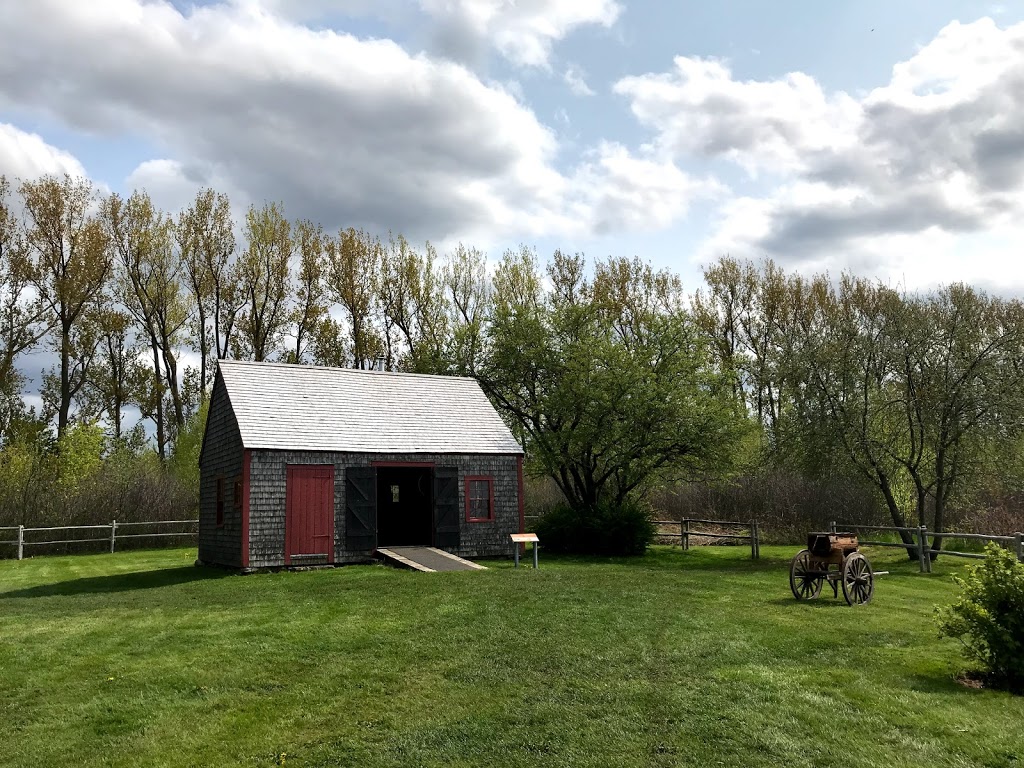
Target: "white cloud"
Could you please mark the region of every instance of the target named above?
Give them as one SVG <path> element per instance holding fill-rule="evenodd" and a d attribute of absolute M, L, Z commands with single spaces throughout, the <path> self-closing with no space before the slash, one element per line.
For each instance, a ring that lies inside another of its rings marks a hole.
<path fill-rule="evenodd" d="M 609 28 L 616 22 L 623 8 L 614 0 L 419 0 L 420 6 L 441 25 L 442 46 L 461 59 L 467 58 L 482 41 L 486 41 L 515 65 L 548 68 L 553 45 L 578 28 L 590 25 L 598 25 Z"/>
<path fill-rule="evenodd" d="M 679 57 L 672 72 L 627 78 L 616 84 L 616 91 L 629 98 L 635 116 L 654 131 L 652 145 L 684 166 L 688 160 L 726 159 L 753 173 L 770 172 L 776 187 L 765 196 L 741 196 L 722 206 L 714 232 L 698 255 L 704 261 L 725 254 L 757 258 L 766 255 L 803 269 L 852 269 L 917 286 L 952 279 L 991 280 L 995 274 L 1024 288 L 1024 264 L 1019 263 L 1013 237 L 1024 214 L 1024 55 L 1024 23 L 1003 30 L 987 18 L 971 24 L 951 23 L 911 58 L 894 66 L 890 82 L 857 99 L 844 92 L 830 93 L 808 75 L 797 72 L 769 81 L 737 81 L 724 63 Z"/>
<path fill-rule="evenodd" d="M 201 176 L 227 179 L 255 199 L 281 199 L 328 226 L 357 225 L 443 234 L 468 223 L 493 222 L 500 229 L 523 204 L 546 208 L 559 177 L 549 164 L 557 148 L 552 132 L 502 88 L 487 86 L 461 66 L 410 55 L 390 41 L 365 41 L 328 31 L 318 32 L 264 14 L 223 7 L 202 8 L 185 17 L 165 3 L 142 4 L 136 0 L 104 0 L 69 6 L 53 1 L 14 5 L 0 31 L 0 100 L 23 109 L 39 109 L 78 129 L 117 137 L 128 128 L 155 141 Z M 42 48 L 56 53 L 41 61 L 35 53 Z"/>
<path fill-rule="evenodd" d="M 145 190 L 158 208 L 172 213 L 182 210 L 194 201 L 197 193 L 204 188 L 211 188 L 227 195 L 233 206 L 236 219 L 241 220 L 244 211 L 253 203 L 259 204 L 272 200 L 252 198 L 247 191 L 234 185 L 231 180 L 217 175 L 211 175 L 206 168 L 199 166 L 188 166 L 176 160 L 164 158 L 144 161 L 137 166 L 125 180 L 124 186 L 128 189 Z M 273 202 L 282 202 L 274 198 Z"/>
<path fill-rule="evenodd" d="M 741 81 L 734 79 L 728 66 L 722 61 L 679 56 L 674 59 L 674 71 L 622 78 L 614 85 L 614 92 L 629 98 L 631 110 L 641 123 L 655 130 L 658 147 L 681 156 L 725 157 L 740 164 L 753 174 L 762 171 L 790 171 L 802 167 L 806 161 L 805 154 L 847 144 L 853 140 L 852 128 L 860 109 L 853 99 L 842 93 L 829 97 L 812 77 L 802 73 L 792 73 L 774 81 Z"/>
<path fill-rule="evenodd" d="M 491 47 L 512 63 L 520 66 L 549 68 L 553 46 L 577 29 L 594 25 L 611 28 L 621 14 L 622 8 L 616 0 L 417 0 L 413 2 L 406 0 L 228 0 L 231 5 L 251 13 L 263 12 L 298 22 L 321 21 L 340 16 L 357 17 L 373 16 L 394 23 L 400 23 L 418 10 L 423 14 L 436 50 L 448 57 L 464 63 L 477 63 Z"/>
<path fill-rule="evenodd" d="M 32 179 L 45 174 L 67 174 L 73 176 L 86 176 L 85 170 L 79 161 L 69 153 L 48 144 L 37 134 L 25 132 L 10 124 L 0 123 L 0 175 L 6 175 L 13 187 L 16 179 Z"/>
<path fill-rule="evenodd" d="M 577 206 L 583 220 L 593 221 L 587 228 L 598 235 L 621 231 L 641 231 L 667 228 L 684 216 L 692 202 L 697 199 L 717 197 L 724 194 L 724 187 L 712 179 L 698 179 L 683 171 L 672 160 L 645 153 L 638 155 L 619 144 L 606 142 L 593 151 L 585 164 L 577 171 L 573 186 L 578 193 Z"/>
<path fill-rule="evenodd" d="M 158 145 L 162 157 L 142 163 L 127 179 L 129 186 L 145 186 L 160 205 L 173 209 L 186 203 L 201 185 L 228 191 L 238 210 L 249 202 L 283 200 L 289 215 L 308 217 L 331 229 L 350 226 L 399 231 L 414 239 L 558 236 L 617 225 L 644 228 L 664 226 L 702 186 L 673 163 L 602 147 L 575 171 L 557 169 L 558 137 L 505 85 L 485 82 L 461 65 L 407 52 L 389 40 L 365 40 L 328 30 L 314 30 L 272 14 L 261 1 L 202 7 L 184 15 L 164 1 L 97 0 L 87 5 L 40 0 L 10 7 L 0 33 L 0 106 L 41 113 L 75 130 L 116 138 L 129 132 Z M 462 4 L 524 19 L 540 13 L 541 4 Z M 578 18 L 563 10 L 538 39 L 554 40 Z M 612 8 L 608 3 L 590 3 L 592 10 Z M 53 54 L 40 60 L 39 49 Z"/>
<path fill-rule="evenodd" d="M 591 96 L 595 95 L 594 90 L 590 88 L 585 79 L 585 74 L 575 65 L 570 65 L 566 70 L 563 76 L 563 79 L 570 89 L 571 92 L 579 96 Z"/>

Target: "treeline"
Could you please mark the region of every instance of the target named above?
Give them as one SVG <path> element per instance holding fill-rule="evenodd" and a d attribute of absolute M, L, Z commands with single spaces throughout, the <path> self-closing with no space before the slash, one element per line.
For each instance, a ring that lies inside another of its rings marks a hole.
<path fill-rule="evenodd" d="M 20 401 L 24 383 L 16 365 L 20 355 L 41 348 L 53 353 L 55 364 L 42 378 L 43 410 L 34 416 L 55 424 L 58 442 L 72 423 L 104 423 L 115 442 L 125 438 L 124 412 L 135 408 L 150 425 L 158 455 L 164 459 L 211 383 L 215 360 L 226 357 L 365 367 L 381 356 L 389 369 L 471 372 L 489 289 L 483 253 L 461 247 L 440 265 L 432 245 L 417 251 L 400 235 L 383 240 L 352 228 L 331 235 L 309 220 L 287 220 L 280 204 L 270 203 L 246 211 L 236 243 L 236 223 L 227 197 L 206 188 L 177 216 L 156 209 L 146 193 L 100 196 L 87 180 L 46 177 L 21 183 L 15 196 L 8 181 L 0 180 L 0 271 L 3 317 L 0 383 L 5 406 L 0 425 L 9 434 L 12 424 L 31 416 Z"/>
<path fill-rule="evenodd" d="M 46 177 L 14 185 L 0 178 L 0 427 L 2 431 L 0 521 L 81 520 L 87 514 L 127 520 L 141 507 L 186 517 L 195 507 L 195 461 L 215 360 L 225 357 L 369 368 L 380 358 L 389 370 L 476 376 L 526 447 L 533 470 L 552 479 L 558 499 L 581 512 L 648 499 L 691 514 L 696 503 L 729 509 L 731 516 L 765 498 L 795 530 L 821 518 L 875 517 L 942 530 L 953 513 L 1014 498 L 1020 484 L 1021 388 L 1024 318 L 1020 305 L 958 284 L 920 296 L 851 275 L 803 277 L 771 264 L 723 259 L 705 270 L 705 286 L 688 295 L 677 276 L 635 259 L 609 258 L 589 264 L 580 256 L 557 252 L 543 262 L 528 248 L 510 251 L 490 266 L 484 252 L 461 245 L 449 253 L 354 229 L 328 233 L 316 222 L 288 219 L 277 202 L 251 207 L 241 218 L 223 194 L 203 189 L 182 212 L 160 212 L 145 193 L 102 195 L 83 179 Z M 42 350 L 54 361 L 40 379 L 41 408 L 27 407 L 22 357 Z M 831 514 L 820 509 L 831 488 L 849 507 Z M 117 487 L 118 499 L 105 498 L 103 489 Z"/>
<path fill-rule="evenodd" d="M 758 427 L 756 465 L 814 478 L 844 475 L 861 479 L 883 505 L 893 526 L 926 524 L 934 531 L 948 530 L 951 509 L 964 525 L 967 512 L 984 512 L 988 525 L 1021 526 L 1024 519 L 1014 501 L 1022 487 L 1021 437 L 1024 420 L 1024 307 L 1019 300 L 992 296 L 958 283 L 919 295 L 853 275 L 807 277 L 786 272 L 770 261 L 758 265 L 725 258 L 704 271 L 707 286 L 694 297 L 693 314 L 713 348 L 716 364 L 730 376 L 733 396 Z"/>

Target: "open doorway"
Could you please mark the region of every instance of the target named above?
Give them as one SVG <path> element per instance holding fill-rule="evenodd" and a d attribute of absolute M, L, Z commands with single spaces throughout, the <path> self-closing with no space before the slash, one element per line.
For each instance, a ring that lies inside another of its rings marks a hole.
<path fill-rule="evenodd" d="M 433 546 L 433 475 L 431 467 L 377 467 L 377 508 L 378 546 Z"/>

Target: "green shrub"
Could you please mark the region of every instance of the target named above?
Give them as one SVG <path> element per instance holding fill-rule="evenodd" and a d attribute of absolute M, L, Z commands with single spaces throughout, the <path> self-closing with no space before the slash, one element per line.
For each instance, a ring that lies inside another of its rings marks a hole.
<path fill-rule="evenodd" d="M 966 655 L 980 663 L 990 684 L 1024 693 L 1024 564 L 1018 562 L 1013 554 L 994 544 L 986 546 L 986 557 L 980 564 L 968 568 L 966 577 L 953 577 L 963 590 L 957 602 L 939 610 L 940 634 L 959 639 L 964 645 Z"/>
<path fill-rule="evenodd" d="M 540 518 L 536 530 L 544 548 L 554 552 L 623 556 L 642 556 L 653 539 L 655 531 L 647 508 L 637 502 L 627 502 L 621 505 L 600 504 L 596 510 L 578 511 L 566 505 L 556 506 Z"/>

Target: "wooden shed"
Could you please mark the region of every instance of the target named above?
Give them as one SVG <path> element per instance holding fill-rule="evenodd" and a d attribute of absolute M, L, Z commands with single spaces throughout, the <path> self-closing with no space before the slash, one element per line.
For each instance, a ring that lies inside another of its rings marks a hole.
<path fill-rule="evenodd" d="M 433 546 L 466 558 L 511 555 L 510 534 L 523 531 L 522 450 L 475 380 L 467 378 L 225 360 L 218 365 L 200 458 L 199 561 L 247 570 L 319 564 L 366 562 L 380 546 Z"/>

